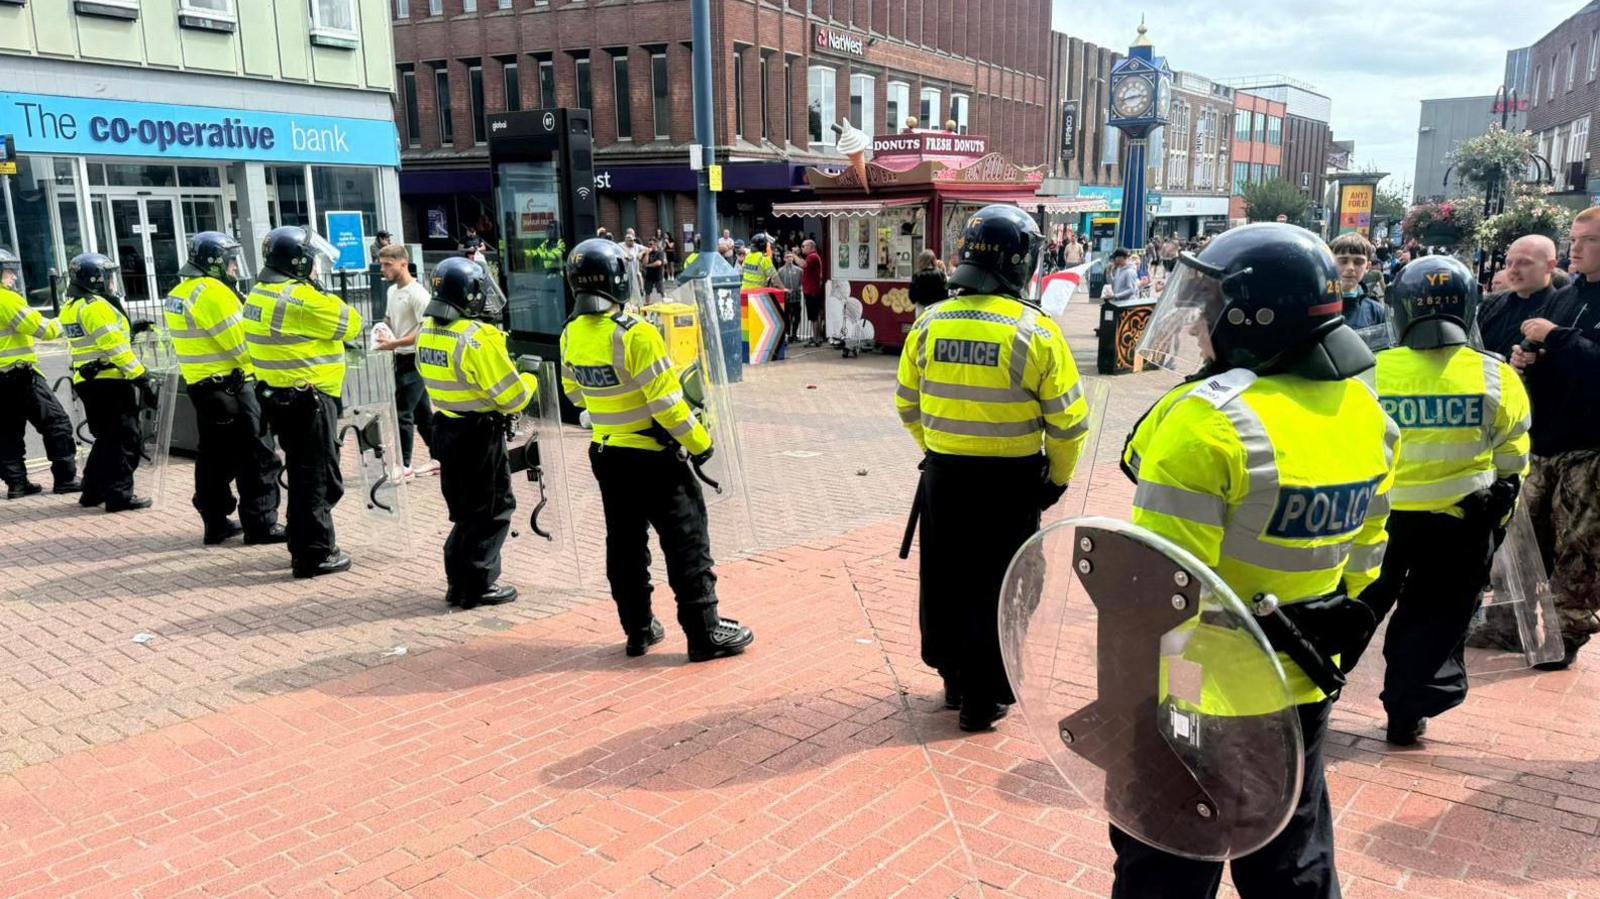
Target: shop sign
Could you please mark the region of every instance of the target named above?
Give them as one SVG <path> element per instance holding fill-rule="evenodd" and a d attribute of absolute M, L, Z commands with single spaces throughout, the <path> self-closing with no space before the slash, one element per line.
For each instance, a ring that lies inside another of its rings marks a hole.
<path fill-rule="evenodd" d="M 946 132 L 915 132 L 906 134 L 882 135 L 873 137 L 872 150 L 874 158 L 933 155 L 981 158 L 989 153 L 987 138 L 983 136 L 964 135 Z"/>
<path fill-rule="evenodd" d="M 362 216 L 359 211 L 330 211 L 325 214 L 327 239 L 341 252 L 335 267 L 342 271 L 364 271 L 368 268 L 367 245 Z"/>
<path fill-rule="evenodd" d="M 1077 101 L 1065 101 L 1062 106 L 1061 123 L 1060 157 L 1063 161 L 1072 160 L 1076 154 L 1076 141 L 1079 118 L 1079 105 Z"/>
<path fill-rule="evenodd" d="M 399 160 L 397 133 L 391 120 L 357 119 L 85 98 L 0 92 L 0 133 L 14 134 L 18 152 L 59 155 L 161 157 L 189 159 L 352 165 L 398 166 Z"/>
<path fill-rule="evenodd" d="M 814 44 L 816 49 L 865 59 L 866 36 L 859 33 L 817 24 L 814 28 Z"/>

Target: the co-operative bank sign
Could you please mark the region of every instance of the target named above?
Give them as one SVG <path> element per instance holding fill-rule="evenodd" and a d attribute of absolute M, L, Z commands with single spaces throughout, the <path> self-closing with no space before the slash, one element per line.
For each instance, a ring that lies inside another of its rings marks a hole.
<path fill-rule="evenodd" d="M 102 156 L 168 157 L 190 159 L 389 166 L 399 165 L 397 135 L 393 121 L 244 111 L 216 108 L 0 92 L 0 133 L 14 134 L 17 151 L 25 153 Z"/>

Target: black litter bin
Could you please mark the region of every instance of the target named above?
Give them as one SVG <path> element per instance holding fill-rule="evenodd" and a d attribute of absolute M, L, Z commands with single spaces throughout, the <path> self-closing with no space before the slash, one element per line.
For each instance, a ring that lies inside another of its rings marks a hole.
<path fill-rule="evenodd" d="M 1135 353 L 1155 305 L 1155 299 L 1131 298 L 1124 300 L 1106 300 L 1101 303 L 1101 312 L 1096 333 L 1098 337 L 1097 371 L 1104 375 L 1133 372 Z"/>

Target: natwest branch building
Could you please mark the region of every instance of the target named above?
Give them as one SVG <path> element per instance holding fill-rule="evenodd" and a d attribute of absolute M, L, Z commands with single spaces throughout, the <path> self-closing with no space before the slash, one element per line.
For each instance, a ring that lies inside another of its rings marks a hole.
<path fill-rule="evenodd" d="M 396 118 L 402 137 L 401 187 L 407 239 L 431 249 L 452 249 L 469 224 L 494 239 L 484 118 L 490 112 L 560 106 L 589 108 L 594 115 L 596 184 L 601 222 L 612 231 L 669 229 L 681 239 L 695 219 L 695 174 L 688 165 L 693 133 L 690 18 L 686 3 L 657 0 L 615 5 L 568 0 L 394 0 L 396 54 L 399 64 Z M 900 132 L 912 124 L 991 134 L 992 149 L 1025 166 L 1045 161 L 1048 49 L 1046 0 L 1022 0 L 1005 16 L 972 16 L 959 4 L 917 0 L 902 3 L 885 0 L 712 0 L 716 153 L 725 175 L 718 208 L 725 227 L 742 236 L 768 227 L 815 232 L 822 222 L 776 221 L 771 205 L 811 197 L 806 168 L 843 162 L 830 126 L 845 118 L 868 135 Z"/>

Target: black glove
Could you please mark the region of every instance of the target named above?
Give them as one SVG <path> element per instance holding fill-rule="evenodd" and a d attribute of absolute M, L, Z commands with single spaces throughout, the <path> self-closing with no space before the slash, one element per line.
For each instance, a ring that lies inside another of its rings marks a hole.
<path fill-rule="evenodd" d="M 1042 483 L 1039 490 L 1038 500 L 1041 511 L 1049 509 L 1059 501 L 1068 489 L 1067 485 L 1058 485 L 1046 478 Z"/>
<path fill-rule="evenodd" d="M 135 336 L 149 331 L 154 327 L 153 322 L 143 319 L 133 320 L 130 324 L 130 336 Z"/>
<path fill-rule="evenodd" d="M 714 448 L 709 447 L 701 453 L 692 455 L 691 459 L 696 467 L 701 467 L 708 463 L 714 455 Z"/>
<path fill-rule="evenodd" d="M 158 407 L 157 395 L 147 375 L 141 375 L 131 381 L 137 393 L 141 408 L 148 409 L 154 409 Z"/>
<path fill-rule="evenodd" d="M 1513 476 L 1495 481 L 1491 486 L 1470 494 L 1457 503 L 1466 521 L 1498 529 L 1507 520 L 1514 508 L 1520 487 L 1520 477 Z"/>

